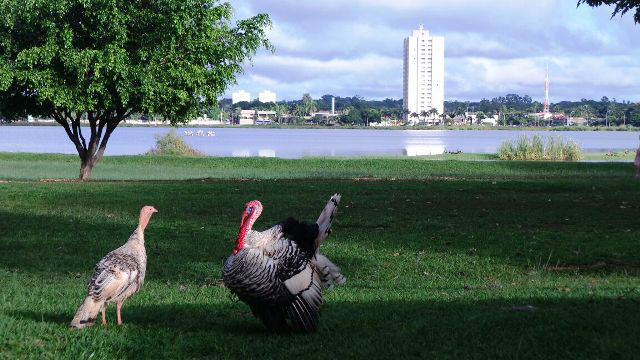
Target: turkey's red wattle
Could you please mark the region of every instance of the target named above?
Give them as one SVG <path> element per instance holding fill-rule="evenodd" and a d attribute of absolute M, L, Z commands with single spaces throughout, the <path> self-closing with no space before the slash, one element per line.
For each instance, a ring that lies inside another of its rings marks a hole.
<path fill-rule="evenodd" d="M 249 231 L 251 231 L 253 225 L 262 212 L 262 205 L 259 200 L 254 200 L 249 202 L 245 206 L 245 210 L 242 215 L 240 227 L 237 237 L 236 242 L 236 246 L 233 251 L 233 254 L 235 254 L 241 250 L 242 250 L 245 244 L 244 241 Z"/>
<path fill-rule="evenodd" d="M 241 223 L 239 231 L 237 237 L 236 242 L 236 246 L 233 251 L 233 254 L 235 254 L 241 250 L 244 246 L 244 240 L 247 234 L 251 229 L 253 221 L 253 214 L 248 214 L 246 210 L 242 215 Z"/>

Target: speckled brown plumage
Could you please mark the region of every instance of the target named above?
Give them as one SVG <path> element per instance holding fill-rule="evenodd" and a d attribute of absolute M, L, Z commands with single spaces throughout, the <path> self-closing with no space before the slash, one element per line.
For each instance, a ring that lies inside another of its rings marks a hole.
<path fill-rule="evenodd" d="M 109 253 L 103 258 L 98 263 L 88 283 L 88 293 L 85 299 L 78 309 L 70 324 L 71 328 L 80 328 L 93 325 L 99 312 L 102 311 L 102 322 L 106 324 L 105 310 L 107 305 L 115 302 L 117 306 L 117 323 L 122 324 L 120 310 L 124 301 L 139 291 L 144 282 L 147 260 L 144 242 L 144 230 L 152 214 L 157 211 L 152 207 L 146 206 L 141 209 L 139 225 L 124 245 Z"/>

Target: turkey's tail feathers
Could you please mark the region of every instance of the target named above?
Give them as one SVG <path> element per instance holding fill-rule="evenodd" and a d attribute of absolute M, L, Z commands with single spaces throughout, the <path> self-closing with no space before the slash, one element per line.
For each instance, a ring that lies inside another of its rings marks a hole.
<path fill-rule="evenodd" d="M 91 296 L 87 296 L 76 312 L 76 313 L 69 326 L 71 328 L 76 328 L 78 329 L 91 326 L 95 323 L 99 313 L 104 305 L 104 301 L 95 301 Z"/>
<path fill-rule="evenodd" d="M 322 285 L 323 288 L 327 288 L 333 284 L 343 284 L 346 282 L 346 278 L 341 272 L 340 268 L 329 260 L 327 257 L 319 253 L 318 252 L 312 260 L 313 264 L 319 273 Z"/>
<path fill-rule="evenodd" d="M 331 225 L 335 215 L 336 215 L 338 205 L 341 199 L 341 194 L 334 194 L 330 199 L 323 210 L 316 222 L 319 228 L 318 236 L 316 239 L 316 249 L 320 248 L 319 247 L 331 232 Z"/>

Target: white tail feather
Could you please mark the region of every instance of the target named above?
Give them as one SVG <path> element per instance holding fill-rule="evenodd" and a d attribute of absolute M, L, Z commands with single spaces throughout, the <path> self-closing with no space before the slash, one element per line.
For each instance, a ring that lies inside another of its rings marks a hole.
<path fill-rule="evenodd" d="M 77 310 L 75 315 L 69 326 L 69 327 L 78 329 L 86 327 L 92 326 L 95 322 L 99 313 L 104 305 L 104 301 L 94 301 L 91 296 L 87 296 L 84 301 Z"/>
<path fill-rule="evenodd" d="M 333 284 L 343 284 L 346 282 L 346 278 L 341 272 L 340 268 L 333 263 L 325 256 L 317 252 L 315 256 L 312 260 L 312 263 L 316 268 L 319 273 L 321 280 L 323 288 L 326 288 Z"/>
<path fill-rule="evenodd" d="M 316 240 L 316 249 L 320 247 L 324 240 L 327 238 L 331 231 L 331 226 L 333 219 L 337 212 L 337 207 L 339 203 L 341 198 L 341 194 L 334 194 L 330 199 L 323 210 L 316 222 L 319 227 L 319 232 L 318 236 Z"/>

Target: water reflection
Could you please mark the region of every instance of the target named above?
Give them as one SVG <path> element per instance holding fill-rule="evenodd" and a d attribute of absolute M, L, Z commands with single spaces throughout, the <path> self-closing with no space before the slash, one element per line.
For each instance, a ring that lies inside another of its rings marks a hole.
<path fill-rule="evenodd" d="M 437 155 L 443 154 L 445 150 L 444 145 L 406 145 L 404 151 L 404 155 L 411 156 Z"/>
<path fill-rule="evenodd" d="M 275 150 L 271 149 L 260 149 L 258 152 L 258 156 L 261 157 L 276 157 L 276 153 Z"/>
<path fill-rule="evenodd" d="M 250 151 L 248 150 L 233 150 L 231 154 L 232 157 L 250 157 Z"/>
<path fill-rule="evenodd" d="M 422 130 L 310 129 L 207 128 L 180 128 L 178 132 L 189 145 L 207 155 L 245 157 L 251 156 L 297 158 L 308 156 L 353 156 L 398 155 L 415 156 L 441 154 L 446 151 L 461 151 L 465 153 L 494 153 L 504 140 L 512 140 L 523 134 L 531 136 L 537 134 L 544 136 L 559 135 L 566 139 L 572 139 L 581 146 L 584 151 L 615 151 L 638 148 L 638 135 L 634 132 L 576 132 L 490 131 L 464 131 L 452 130 L 444 131 Z M 76 154 L 76 150 L 66 137 L 62 128 L 58 126 L 0 126 L 0 151 L 17 151 L 43 153 L 57 153 Z M 127 155 L 144 154 L 156 144 L 154 136 L 166 134 L 171 129 L 164 127 L 119 127 L 111 138 L 105 155 Z M 207 136 L 210 132 L 216 136 Z M 199 132 L 202 136 L 194 136 Z"/>

